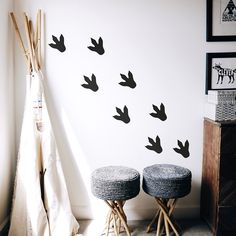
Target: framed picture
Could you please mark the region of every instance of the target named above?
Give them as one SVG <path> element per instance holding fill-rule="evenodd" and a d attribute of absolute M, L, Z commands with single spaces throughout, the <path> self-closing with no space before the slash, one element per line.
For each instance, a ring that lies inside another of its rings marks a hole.
<path fill-rule="evenodd" d="M 207 94 L 209 89 L 210 90 L 235 90 L 236 88 L 236 52 L 225 52 L 221 53 L 207 53 L 206 56 L 206 86 L 205 93 Z"/>
<path fill-rule="evenodd" d="M 207 0 L 207 41 L 236 41 L 236 0 Z"/>

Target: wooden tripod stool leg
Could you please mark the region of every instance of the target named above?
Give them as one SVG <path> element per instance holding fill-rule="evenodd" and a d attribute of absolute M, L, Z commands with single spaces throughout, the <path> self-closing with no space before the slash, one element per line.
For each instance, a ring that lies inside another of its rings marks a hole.
<path fill-rule="evenodd" d="M 171 219 L 171 214 L 173 211 L 174 207 L 176 203 L 176 201 L 175 199 L 171 205 L 169 198 L 168 200 L 165 199 L 155 198 L 160 208 L 160 210 L 164 217 L 164 228 L 167 236 L 171 235 L 170 234 L 170 230 L 171 228 L 172 229 L 175 235 L 178 236 L 179 236 L 179 234 L 177 230 L 175 225 L 174 224 Z M 157 236 L 161 235 L 162 231 L 159 235 L 159 232 L 156 233 L 158 233 Z M 169 227 L 170 225 L 170 228 Z"/>
<path fill-rule="evenodd" d="M 131 236 L 130 233 L 127 223 L 127 219 L 123 209 L 123 206 L 125 202 L 117 201 L 111 201 L 105 200 L 105 203 L 109 206 L 110 210 L 110 211 L 108 214 L 105 230 L 106 234 L 105 235 L 107 236 L 109 233 L 109 229 L 113 227 L 112 226 L 114 227 L 115 235 L 118 236 L 120 232 L 121 223 L 122 223 L 128 236 Z"/>
<path fill-rule="evenodd" d="M 103 231 L 104 233 L 101 235 L 105 234 L 105 236 L 108 236 L 109 232 L 109 228 L 111 220 L 112 212 L 110 209 L 107 215 L 106 225 Z"/>
<path fill-rule="evenodd" d="M 157 222 L 158 216 L 159 218 L 160 210 L 158 209 L 155 215 L 149 225 L 147 226 L 146 233 L 148 233 L 152 230 L 151 229 L 155 222 Z"/>
<path fill-rule="evenodd" d="M 171 215 L 174 209 L 175 205 L 177 201 L 177 199 L 168 199 L 166 205 L 167 203 L 168 213 L 169 217 L 171 217 Z M 162 235 L 165 229 L 164 224 L 163 227 L 162 227 L 160 235 Z"/>
<path fill-rule="evenodd" d="M 167 199 L 155 198 L 157 202 L 158 206 L 158 209 L 154 217 L 150 223 L 147 227 L 146 232 L 149 233 L 151 228 L 156 221 L 157 223 L 157 229 L 156 236 L 158 236 L 162 235 L 165 230 L 166 236 L 170 236 L 172 230 L 175 235 L 175 236 L 179 236 L 180 235 L 177 230 L 176 228 L 176 224 L 174 224 L 172 214 L 173 211 L 177 201 L 177 199 Z"/>
<path fill-rule="evenodd" d="M 161 227 L 163 218 L 163 214 L 162 211 L 160 211 L 158 220 L 157 225 L 157 230 L 156 234 L 157 236 L 161 235 Z"/>

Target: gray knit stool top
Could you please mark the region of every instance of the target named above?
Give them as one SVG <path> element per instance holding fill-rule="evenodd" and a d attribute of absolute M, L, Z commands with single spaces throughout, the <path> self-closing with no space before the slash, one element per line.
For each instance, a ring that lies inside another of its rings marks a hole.
<path fill-rule="evenodd" d="M 186 168 L 174 165 L 168 164 L 156 164 L 151 166 L 144 168 L 143 173 L 143 190 L 148 194 L 155 197 L 162 198 L 179 198 L 184 196 L 191 192 L 191 177 L 192 179 L 191 171 Z"/>
<path fill-rule="evenodd" d="M 91 181 L 91 185 L 92 193 L 97 197 L 104 200 L 127 200 L 137 196 L 140 190 L 140 176 L 139 172 L 132 168 L 121 166 L 105 166 L 107 167 L 102 167 L 93 171 Z"/>

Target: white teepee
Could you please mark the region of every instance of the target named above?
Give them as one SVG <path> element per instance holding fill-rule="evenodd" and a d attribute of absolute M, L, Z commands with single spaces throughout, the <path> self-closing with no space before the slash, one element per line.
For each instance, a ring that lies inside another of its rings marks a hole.
<path fill-rule="evenodd" d="M 43 75 L 41 71 L 41 56 L 40 52 L 41 26 L 41 11 L 39 11 L 37 17 L 37 24 L 35 36 L 33 35 L 32 24 L 24 13 L 25 27 L 29 54 L 24 46 L 13 12 L 11 17 L 18 38 L 25 55 L 28 67 L 28 74 L 26 77 L 26 98 L 18 157 L 11 217 L 9 236 L 72 236 L 77 234 L 79 225 L 72 213 L 66 185 L 60 159 L 49 116 L 43 87 L 44 81 Z"/>

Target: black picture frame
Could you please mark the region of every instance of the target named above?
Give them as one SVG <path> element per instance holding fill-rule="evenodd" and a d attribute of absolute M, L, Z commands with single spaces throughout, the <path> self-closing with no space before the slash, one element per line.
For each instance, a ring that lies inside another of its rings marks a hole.
<path fill-rule="evenodd" d="M 218 52 L 216 53 L 207 53 L 206 56 L 206 79 L 205 94 L 208 94 L 208 90 L 236 90 L 236 52 Z M 221 76 L 219 76 L 219 68 L 218 66 L 225 70 L 227 69 L 231 69 L 233 73 L 233 77 L 230 78 L 229 70 L 226 74 L 227 75 L 222 75 L 222 80 L 223 82 L 221 84 Z M 233 68 L 228 68 L 223 65 L 228 63 L 226 62 L 232 62 L 233 64 Z M 221 65 L 222 61 L 224 63 L 221 67 Z M 213 82 L 216 81 L 218 82 L 218 84 Z M 231 82 L 229 84 L 229 81 L 233 81 Z M 215 65 L 212 64 L 215 62 Z"/>
<path fill-rule="evenodd" d="M 215 41 L 236 41 L 236 31 L 235 34 L 227 35 L 213 35 L 213 24 L 216 23 L 216 19 L 213 19 L 213 9 L 214 5 L 213 3 L 217 1 L 222 1 L 220 0 L 207 0 L 206 3 L 206 7 L 207 11 L 206 13 L 207 17 L 206 22 L 206 41 L 210 42 Z M 235 23 L 235 29 L 236 27 L 236 21 Z M 236 6 L 236 3 L 235 4 Z"/>

